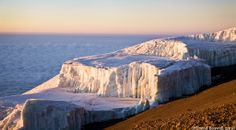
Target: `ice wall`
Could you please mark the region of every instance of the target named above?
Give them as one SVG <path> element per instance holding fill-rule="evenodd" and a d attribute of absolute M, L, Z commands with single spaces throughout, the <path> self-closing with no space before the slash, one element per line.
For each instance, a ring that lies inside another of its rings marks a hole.
<path fill-rule="evenodd" d="M 103 59 L 98 60 L 95 58 L 84 60 L 86 59 L 82 59 L 75 61 L 71 61 L 63 64 L 60 74 L 60 78 L 59 87 L 65 88 L 69 91 L 78 92 L 89 92 L 96 93 L 101 96 L 126 97 L 140 98 L 147 99 L 151 101 L 159 101 L 161 102 L 168 101 L 170 98 L 179 97 L 183 95 L 191 94 L 199 90 L 202 86 L 206 85 L 210 85 L 211 81 L 210 75 L 210 67 L 198 61 L 188 60 L 190 61 L 177 61 L 155 57 L 155 58 L 148 56 L 141 56 L 137 55 L 133 56 L 122 56 L 118 58 L 113 55 L 112 57 Z M 123 59 L 124 60 L 131 59 L 128 64 L 123 64 L 116 66 L 110 66 L 96 67 L 96 65 L 91 63 L 99 63 L 101 66 L 101 61 L 104 65 L 107 61 L 105 60 L 112 60 L 109 58 L 113 58 L 112 62 L 117 62 L 124 63 Z M 137 57 L 144 57 L 141 59 L 137 59 Z M 80 63 L 82 62 L 86 64 Z"/>
<path fill-rule="evenodd" d="M 100 67 L 92 66 L 91 64 L 87 65 L 82 64 L 77 61 L 63 64 L 60 74 L 60 78 L 59 87 L 63 87 L 68 89 L 69 91 L 78 92 L 89 92 L 96 93 L 101 96 L 127 97 L 155 99 L 155 95 L 157 91 L 157 84 L 157 76 L 159 72 L 159 68 L 152 64 L 151 63 L 152 61 L 141 62 L 142 59 L 146 60 L 151 57 L 146 56 L 141 59 L 136 58 L 140 56 L 128 56 L 116 58 L 112 57 L 114 64 L 117 62 L 123 63 L 125 59 L 126 60 L 131 59 L 128 64 L 123 64 L 118 66 L 108 67 L 109 66 Z M 157 66 L 162 67 L 168 66 L 174 62 L 172 61 L 160 58 Z M 112 60 L 106 57 L 106 60 L 102 59 L 103 64 L 107 60 Z M 156 61 L 159 58 L 155 57 Z M 140 62 L 136 62 L 137 59 Z M 89 62 L 94 62 L 93 60 Z M 96 63 L 99 61 L 95 61 Z"/>

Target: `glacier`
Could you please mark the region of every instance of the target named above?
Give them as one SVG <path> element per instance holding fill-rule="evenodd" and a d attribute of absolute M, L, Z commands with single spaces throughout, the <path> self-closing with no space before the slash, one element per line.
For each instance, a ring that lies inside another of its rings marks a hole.
<path fill-rule="evenodd" d="M 193 94 L 205 87 L 211 85 L 212 80 L 211 73 L 211 68 L 222 67 L 226 67 L 232 65 L 236 65 L 236 27 L 212 33 L 190 35 L 186 36 L 157 39 L 152 40 L 113 52 L 105 54 L 99 55 L 76 58 L 65 62 L 62 66 L 59 74 L 46 82 L 28 91 L 21 95 L 9 96 L 0 98 L 0 129 L 7 130 L 7 129 L 24 130 L 33 129 L 37 130 L 44 129 L 80 129 L 87 124 L 115 119 L 122 119 L 139 113 L 157 105 L 163 103 L 170 101 L 171 99 Z"/>

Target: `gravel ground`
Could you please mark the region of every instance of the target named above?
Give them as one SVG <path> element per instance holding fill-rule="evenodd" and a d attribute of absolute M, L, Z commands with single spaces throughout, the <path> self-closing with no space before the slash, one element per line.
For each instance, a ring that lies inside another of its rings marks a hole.
<path fill-rule="evenodd" d="M 236 104 L 224 104 L 224 105 L 216 107 L 209 108 L 202 111 L 191 111 L 191 109 L 187 110 L 190 112 L 179 114 L 172 118 L 167 120 L 158 119 L 151 121 L 145 121 L 137 125 L 133 130 L 142 129 L 177 129 L 181 130 L 188 129 L 196 129 L 200 127 L 219 127 L 224 127 L 222 128 L 228 127 L 232 127 L 236 128 Z"/>

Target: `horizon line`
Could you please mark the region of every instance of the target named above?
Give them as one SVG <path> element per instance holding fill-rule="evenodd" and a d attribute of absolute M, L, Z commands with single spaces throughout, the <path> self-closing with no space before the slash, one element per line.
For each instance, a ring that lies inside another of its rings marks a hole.
<path fill-rule="evenodd" d="M 160 34 L 156 33 L 83 33 L 67 32 L 0 32 L 0 35 L 85 35 L 83 36 L 90 35 L 98 35 L 96 36 L 111 35 L 109 36 L 118 35 L 130 36 L 134 35 L 135 37 L 135 35 L 140 36 L 138 35 L 147 36 L 167 36 L 182 35 L 180 34 L 166 34 L 162 33 L 164 34 L 158 33 Z"/>
<path fill-rule="evenodd" d="M 138 35 L 142 36 L 146 36 L 144 35 L 149 36 L 176 36 L 189 35 L 196 34 L 209 33 L 213 31 L 208 31 L 210 32 L 192 32 L 176 33 L 88 33 L 72 32 L 0 32 L 0 35 L 85 35 L 83 36 L 90 35 L 101 36 L 106 35 L 110 36 L 115 35 L 113 36 L 118 35 L 131 36 L 133 35 L 140 36 Z"/>
<path fill-rule="evenodd" d="M 12 32 L 9 31 L 5 32 L 0 32 L 1 35 L 145 35 L 149 36 L 148 35 L 152 36 L 156 35 L 161 36 L 176 36 L 187 35 L 198 34 L 207 33 L 211 33 L 228 29 L 233 27 L 225 27 L 227 28 L 213 30 L 205 31 L 194 31 L 178 32 L 167 32 L 163 33 L 159 32 L 147 33 L 107 33 L 91 32 L 60 32 L 55 32 L 51 31 L 47 32 L 29 32 L 18 32 L 20 31 Z"/>

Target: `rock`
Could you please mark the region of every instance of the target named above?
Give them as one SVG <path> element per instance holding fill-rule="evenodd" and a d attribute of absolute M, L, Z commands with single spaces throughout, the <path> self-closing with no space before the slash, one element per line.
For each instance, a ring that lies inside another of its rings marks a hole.
<path fill-rule="evenodd" d="M 21 128 L 22 128 L 23 124 L 22 125 L 22 120 L 19 118 L 21 117 L 22 105 L 16 105 L 14 109 L 9 113 L 8 114 L 4 119 L 0 121 L 0 129 L 3 130 L 8 130 L 12 129 L 13 130 L 17 130 Z"/>

